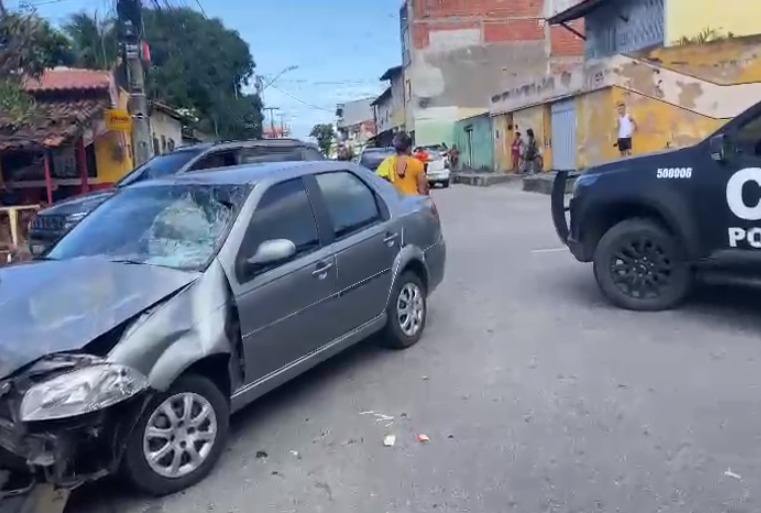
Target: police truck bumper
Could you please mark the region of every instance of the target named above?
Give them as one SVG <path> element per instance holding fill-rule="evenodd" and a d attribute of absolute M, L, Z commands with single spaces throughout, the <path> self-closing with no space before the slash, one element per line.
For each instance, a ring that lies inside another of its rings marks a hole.
<path fill-rule="evenodd" d="M 566 213 L 573 210 L 573 199 L 568 207 L 565 206 L 565 198 L 569 173 L 568 171 L 558 171 L 553 182 L 551 197 L 551 211 L 553 223 L 557 234 L 562 243 L 568 246 L 575 258 L 581 262 L 589 262 L 591 259 L 591 255 L 587 255 L 584 247 L 580 241 L 573 237 Z"/>

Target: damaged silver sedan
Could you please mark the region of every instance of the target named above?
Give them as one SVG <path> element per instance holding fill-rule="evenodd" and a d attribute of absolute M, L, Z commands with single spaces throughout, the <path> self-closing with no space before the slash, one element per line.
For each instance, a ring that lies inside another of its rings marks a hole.
<path fill-rule="evenodd" d="M 278 163 L 198 173 L 145 183 L 123 190 L 95 210 L 37 261 L 0 270 L 0 485 L 5 493 L 15 493 L 42 482 L 69 489 L 120 470 L 141 490 L 158 495 L 175 492 L 203 479 L 219 458 L 227 437 L 230 414 L 265 393 L 347 347 L 373 334 L 389 348 L 404 349 L 418 342 L 426 325 L 427 297 L 443 279 L 446 251 L 436 208 L 428 197 L 401 197 L 392 186 L 356 165 L 326 161 L 310 163 Z"/>

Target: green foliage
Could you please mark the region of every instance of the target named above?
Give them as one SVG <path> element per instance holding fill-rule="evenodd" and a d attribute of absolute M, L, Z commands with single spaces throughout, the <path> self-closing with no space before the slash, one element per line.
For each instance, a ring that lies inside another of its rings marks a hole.
<path fill-rule="evenodd" d="M 84 12 L 80 12 L 71 16 L 63 28 L 71 43 L 77 67 L 93 69 L 111 69 L 117 61 L 119 53 L 119 44 L 113 19 L 98 19 L 97 15 L 91 16 Z"/>
<path fill-rule="evenodd" d="M 311 129 L 310 136 L 316 139 L 317 143 L 321 150 L 325 155 L 328 155 L 335 137 L 335 133 L 331 124 L 317 124 Z"/>
<path fill-rule="evenodd" d="M 4 49 L 0 54 L 0 114 L 5 125 L 18 126 L 27 122 L 35 115 L 34 100 L 23 91 L 23 81 L 26 76 L 39 77 L 46 68 L 62 65 L 70 65 L 73 61 L 73 56 L 68 39 L 60 32 L 33 12 L 3 12 L 0 16 L 0 46 Z"/>
<path fill-rule="evenodd" d="M 703 44 L 715 41 L 719 41 L 733 38 L 734 36 L 733 32 L 724 33 L 719 29 L 706 27 L 693 37 L 682 36 L 676 43 L 680 45 Z"/>
<path fill-rule="evenodd" d="M 204 125 L 200 129 L 218 134 L 222 138 L 260 138 L 262 122 L 261 102 L 258 96 L 244 94 L 242 89 L 254 73 L 255 64 L 248 45 L 236 31 L 226 29 L 220 20 L 207 18 L 191 9 L 144 10 L 145 37 L 150 42 L 153 66 L 148 75 L 148 87 L 150 95 L 174 106 L 195 108 Z"/>

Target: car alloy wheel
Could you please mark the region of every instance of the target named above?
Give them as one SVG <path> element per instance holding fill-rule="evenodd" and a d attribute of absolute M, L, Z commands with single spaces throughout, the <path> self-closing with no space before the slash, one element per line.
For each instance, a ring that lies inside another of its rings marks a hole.
<path fill-rule="evenodd" d="M 403 285 L 397 299 L 397 321 L 402 332 L 408 337 L 415 337 L 422 328 L 425 315 L 425 302 L 423 292 L 416 283 L 408 282 Z"/>
<path fill-rule="evenodd" d="M 215 410 L 207 398 L 192 392 L 183 392 L 169 397 L 154 410 L 147 423 L 143 435 L 143 454 L 151 470 L 164 478 L 175 479 L 186 476 L 198 470 L 208 458 L 217 440 L 218 424 Z"/>
<path fill-rule="evenodd" d="M 673 267 L 671 260 L 666 250 L 655 241 L 645 236 L 635 236 L 624 242 L 610 260 L 610 271 L 612 279 L 623 293 L 638 299 L 644 299 L 661 296 L 663 290 L 669 288 Z"/>

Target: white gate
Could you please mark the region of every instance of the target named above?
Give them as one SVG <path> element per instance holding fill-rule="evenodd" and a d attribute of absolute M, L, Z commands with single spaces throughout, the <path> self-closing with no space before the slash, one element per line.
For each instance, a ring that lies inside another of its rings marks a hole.
<path fill-rule="evenodd" d="M 577 124 L 575 99 L 569 99 L 552 104 L 551 109 L 552 145 L 553 169 L 558 170 L 576 170 L 576 165 L 577 142 L 576 137 Z"/>

